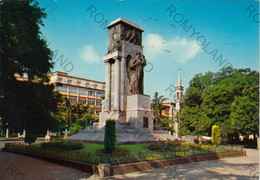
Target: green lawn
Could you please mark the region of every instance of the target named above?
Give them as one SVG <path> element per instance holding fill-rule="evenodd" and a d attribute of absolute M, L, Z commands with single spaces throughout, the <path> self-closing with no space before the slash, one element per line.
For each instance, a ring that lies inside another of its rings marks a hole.
<path fill-rule="evenodd" d="M 132 152 L 134 151 L 138 152 L 145 151 L 150 151 L 150 150 L 145 148 L 145 146 L 144 148 L 145 144 L 130 144 L 128 145 L 119 145 L 116 147 L 120 148 L 125 149 Z"/>
<path fill-rule="evenodd" d="M 132 152 L 133 151 L 148 151 L 150 150 L 143 147 L 146 145 L 142 144 L 132 144 L 130 145 L 118 145 L 117 148 L 125 149 Z M 84 143 L 84 148 L 77 151 L 92 152 L 96 152 L 96 151 L 104 148 L 103 144 L 86 143 Z"/>
<path fill-rule="evenodd" d="M 93 152 L 94 153 L 98 150 L 103 149 L 104 145 L 103 147 L 103 144 L 99 144 L 89 143 L 82 143 L 84 144 L 84 148 L 77 151 L 89 152 Z"/>

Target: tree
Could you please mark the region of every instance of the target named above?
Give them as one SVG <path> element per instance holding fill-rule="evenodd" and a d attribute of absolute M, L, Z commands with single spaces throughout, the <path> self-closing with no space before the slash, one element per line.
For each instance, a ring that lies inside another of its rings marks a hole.
<path fill-rule="evenodd" d="M 170 131 L 173 135 L 174 130 L 173 127 L 173 120 L 167 117 L 161 117 L 159 121 L 159 124 L 157 124 L 165 130 L 166 130 Z"/>
<path fill-rule="evenodd" d="M 116 124 L 116 120 L 108 119 L 106 122 L 105 130 L 104 145 L 106 153 L 110 153 L 114 150 L 117 143 L 117 139 Z"/>
<path fill-rule="evenodd" d="M 223 136 L 227 136 L 230 142 L 234 140 L 238 141 L 239 134 L 245 135 L 252 134 L 259 134 L 258 123 L 259 93 L 259 72 L 253 71 L 248 68 L 242 69 L 234 69 L 230 67 L 226 67 L 215 73 L 208 72 L 204 75 L 200 74 L 195 75 L 193 79 L 190 82 L 190 86 L 187 88 L 183 105 L 180 117 L 182 122 L 182 133 L 187 134 L 200 135 L 210 135 L 212 125 L 218 125 Z"/>
<path fill-rule="evenodd" d="M 154 98 L 152 100 L 152 105 L 151 105 L 154 115 L 154 121 L 156 126 L 160 125 L 159 124 L 159 122 L 162 116 L 162 102 L 163 102 L 168 99 L 166 97 L 165 99 L 163 95 L 159 96 L 158 92 L 155 92 Z"/>
<path fill-rule="evenodd" d="M 210 133 L 211 129 L 208 127 L 211 125 L 211 121 L 210 120 L 205 113 L 206 112 L 203 112 L 199 106 L 195 106 L 197 107 L 190 107 L 192 108 L 186 107 L 183 109 L 182 110 L 180 115 L 181 121 L 181 130 L 182 134 L 187 135 L 210 135 L 211 131 Z"/>
<path fill-rule="evenodd" d="M 80 129 L 83 129 L 97 121 L 98 120 L 94 118 L 94 111 L 89 105 L 85 105 L 81 103 L 79 103 L 71 104 L 69 100 L 66 98 L 62 98 L 62 102 L 60 104 L 59 102 L 58 111 L 52 116 L 59 122 L 59 130 L 61 130 L 67 127 L 69 128 L 71 134 L 75 134 L 75 133 L 79 132 Z"/>
<path fill-rule="evenodd" d="M 240 97 L 236 97 L 234 101 L 231 106 L 231 112 L 230 116 L 231 126 L 233 128 L 233 132 L 234 131 L 240 132 L 243 135 L 251 135 L 251 134 L 255 136 L 258 135 L 259 131 L 259 112 L 258 114 L 259 107 L 259 103 L 255 101 L 253 101 L 247 96 L 244 96 Z"/>
<path fill-rule="evenodd" d="M 213 125 L 212 128 L 212 134 L 211 132 L 212 140 L 211 138 L 212 143 L 216 145 L 217 147 L 221 142 L 221 136 L 219 126 L 215 125 Z"/>
<path fill-rule="evenodd" d="M 40 38 L 40 26 L 43 26 L 42 18 L 46 18 L 47 14 L 38 5 L 38 3 L 33 0 L 24 1 L 8 0 L 2 0 L 0 4 L 0 69 L 0 115 L 8 125 L 11 131 L 21 131 L 24 129 L 38 135 L 45 133 L 47 129 L 51 129 L 56 124 L 51 116 L 51 113 L 56 111 L 57 103 L 59 96 L 53 92 L 53 86 L 48 84 L 49 80 L 47 76 L 53 66 L 52 55 L 51 51 L 47 46 L 47 42 Z M 25 81 L 18 81 L 14 75 L 22 76 L 26 75 L 29 79 Z"/>

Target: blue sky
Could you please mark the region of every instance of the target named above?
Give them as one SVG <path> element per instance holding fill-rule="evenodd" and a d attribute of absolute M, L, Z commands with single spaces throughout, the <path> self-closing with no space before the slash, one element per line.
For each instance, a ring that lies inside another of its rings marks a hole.
<path fill-rule="evenodd" d="M 141 1 L 127 0 L 123 1 L 59 0 L 40 0 L 39 5 L 44 8 L 48 15 L 44 22 L 45 26 L 41 28 L 42 33 L 47 39 L 50 48 L 57 53 L 56 60 L 62 55 L 68 61 L 62 65 L 57 61 L 54 70 L 64 71 L 64 67 L 67 62 L 71 62 L 75 68 L 72 69 L 70 65 L 66 67 L 70 75 L 102 81 L 105 81 L 105 64 L 101 58 L 107 53 L 108 43 L 108 32 L 102 27 L 102 23 L 107 20 L 110 22 L 120 17 L 122 17 L 137 24 L 144 30 L 143 37 L 144 54 L 149 64 L 146 68 L 144 86 L 145 93 L 153 96 L 155 91 L 170 98 L 170 90 L 166 90 L 168 87 L 177 83 L 177 78 L 178 70 L 180 67 L 182 81 L 186 89 L 190 80 L 198 73 L 204 73 L 209 71 L 216 72 L 228 63 L 232 64 L 233 68 L 250 68 L 259 71 L 259 14 L 257 15 L 259 7 L 259 2 L 255 1 L 153 1 Z M 183 29 L 183 23 L 187 20 L 187 26 L 192 25 L 190 29 Z M 91 6 L 97 10 L 91 16 L 91 12 L 87 9 Z M 220 63 L 220 55 L 222 58 L 222 66 Z"/>

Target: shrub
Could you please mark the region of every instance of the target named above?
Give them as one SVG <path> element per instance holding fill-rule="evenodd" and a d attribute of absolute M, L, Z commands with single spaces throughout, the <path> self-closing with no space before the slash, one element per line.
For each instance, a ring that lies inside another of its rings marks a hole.
<path fill-rule="evenodd" d="M 169 139 L 166 140 L 168 141 L 162 141 L 160 138 L 159 140 L 155 140 L 151 142 L 148 142 L 148 145 L 145 147 L 151 150 L 178 150 L 180 149 L 182 144 L 180 143 L 183 141 L 176 139 L 173 141 Z"/>
<path fill-rule="evenodd" d="M 71 134 L 76 134 L 77 133 L 82 129 L 84 128 L 80 125 L 76 123 L 74 123 L 70 126 L 69 130 Z"/>
<path fill-rule="evenodd" d="M 24 142 L 29 144 L 30 145 L 36 141 L 37 137 L 36 135 L 31 133 L 27 132 L 25 136 Z"/>
<path fill-rule="evenodd" d="M 110 119 L 106 121 L 105 132 L 104 142 L 104 146 L 106 153 L 110 153 L 114 150 L 117 143 L 117 139 L 116 126 L 116 121 L 111 119 Z"/>
<path fill-rule="evenodd" d="M 84 147 L 82 142 L 76 141 L 60 140 L 62 141 L 58 141 L 43 143 L 42 142 L 41 147 L 46 148 L 53 148 L 65 150 L 75 150 L 82 149 Z"/>
<path fill-rule="evenodd" d="M 215 144 L 217 147 L 221 142 L 221 136 L 219 126 L 215 125 L 213 125 L 212 128 L 212 132 L 211 137 L 212 135 L 212 140 L 211 140 L 213 144 Z"/>

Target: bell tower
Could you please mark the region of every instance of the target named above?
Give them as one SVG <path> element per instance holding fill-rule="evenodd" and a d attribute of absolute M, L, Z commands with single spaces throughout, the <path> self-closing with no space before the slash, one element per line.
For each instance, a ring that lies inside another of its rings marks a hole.
<path fill-rule="evenodd" d="M 182 100 L 183 96 L 183 92 L 184 88 L 181 81 L 180 69 L 179 68 L 178 75 L 178 79 L 176 87 L 175 85 L 175 90 L 176 94 L 175 95 L 176 107 L 176 111 L 180 111 L 180 104 Z"/>
<path fill-rule="evenodd" d="M 175 96 L 176 108 L 176 115 L 179 111 L 180 113 L 181 107 L 181 102 L 183 98 L 183 92 L 184 88 L 182 83 L 181 81 L 180 68 L 178 71 L 178 79 L 177 83 L 175 87 L 175 92 L 176 92 Z M 179 132 L 179 124 L 177 120 L 176 116 L 175 114 L 174 124 L 175 136 L 178 136 Z"/>

